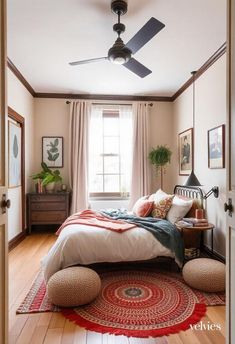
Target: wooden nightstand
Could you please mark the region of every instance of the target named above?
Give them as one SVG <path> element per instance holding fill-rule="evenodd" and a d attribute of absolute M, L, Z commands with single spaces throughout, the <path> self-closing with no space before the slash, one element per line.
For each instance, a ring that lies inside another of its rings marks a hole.
<path fill-rule="evenodd" d="M 186 250 L 187 249 L 193 248 L 197 249 L 197 252 L 200 252 L 201 245 L 204 231 L 211 230 L 211 253 L 213 256 L 213 233 L 214 225 L 210 223 L 206 226 L 205 226 L 195 227 L 197 226 L 191 227 L 185 227 L 183 228 L 177 227 L 183 237 Z"/>
<path fill-rule="evenodd" d="M 27 194 L 27 216 L 28 228 L 30 234 L 32 225 L 55 224 L 61 225 L 69 215 L 69 204 L 70 192 L 59 192 L 57 193 L 31 193 Z"/>

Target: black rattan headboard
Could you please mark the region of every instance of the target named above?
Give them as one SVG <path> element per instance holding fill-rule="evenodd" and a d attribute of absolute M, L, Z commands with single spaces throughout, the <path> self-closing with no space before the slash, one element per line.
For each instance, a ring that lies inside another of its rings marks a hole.
<path fill-rule="evenodd" d="M 174 189 L 174 194 L 184 196 L 188 198 L 194 199 L 198 199 L 200 202 L 202 208 L 203 206 L 203 192 L 200 187 L 192 186 L 190 186 L 176 185 Z"/>

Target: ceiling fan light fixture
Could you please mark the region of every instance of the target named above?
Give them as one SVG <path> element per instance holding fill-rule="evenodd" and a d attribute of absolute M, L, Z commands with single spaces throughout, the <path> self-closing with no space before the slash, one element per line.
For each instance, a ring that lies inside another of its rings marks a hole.
<path fill-rule="evenodd" d="M 112 63 L 121 65 L 127 63 L 131 58 L 131 54 L 127 53 L 124 51 L 115 51 L 111 52 L 112 53 L 108 55 L 109 60 L 112 62 Z"/>
<path fill-rule="evenodd" d="M 125 47 L 124 43 L 123 42 L 119 36 L 114 45 L 109 50 L 108 55 L 108 59 L 112 62 L 119 65 L 127 63 L 131 58 L 131 50 Z"/>
<path fill-rule="evenodd" d="M 115 64 L 121 65 L 127 62 L 124 57 L 120 56 L 120 57 L 113 58 L 115 59 L 111 61 Z"/>

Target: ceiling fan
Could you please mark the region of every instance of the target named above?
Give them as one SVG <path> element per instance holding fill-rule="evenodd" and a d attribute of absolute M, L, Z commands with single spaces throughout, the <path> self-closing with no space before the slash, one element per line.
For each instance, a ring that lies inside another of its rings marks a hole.
<path fill-rule="evenodd" d="M 120 36 L 125 30 L 125 25 L 120 22 L 120 16 L 125 14 L 127 11 L 127 0 L 113 0 L 111 3 L 111 8 L 112 12 L 118 15 L 118 23 L 114 24 L 113 29 L 118 35 L 118 37 L 113 46 L 109 49 L 107 57 L 103 57 L 79 61 L 72 62 L 68 63 L 72 66 L 108 60 L 113 63 L 122 65 L 140 77 L 143 78 L 153 72 L 132 57 L 135 53 L 139 50 L 149 41 L 161 30 L 165 27 L 165 25 L 153 17 L 143 26 L 127 44 L 124 43 Z"/>

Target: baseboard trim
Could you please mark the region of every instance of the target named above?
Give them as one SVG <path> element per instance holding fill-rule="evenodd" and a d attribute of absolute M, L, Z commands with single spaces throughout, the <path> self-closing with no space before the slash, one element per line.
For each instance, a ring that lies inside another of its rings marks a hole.
<path fill-rule="evenodd" d="M 10 251 L 17 246 L 20 242 L 24 240 L 26 236 L 26 230 L 23 230 L 22 232 L 17 235 L 12 239 L 9 241 L 8 246 L 9 251 Z"/>
<path fill-rule="evenodd" d="M 205 253 L 210 255 L 211 257 L 220 261 L 224 263 L 226 263 L 226 258 L 220 254 L 214 251 L 213 250 L 213 255 L 212 252 L 211 248 L 210 248 L 205 245 L 204 246 L 203 244 L 202 249 Z"/>

